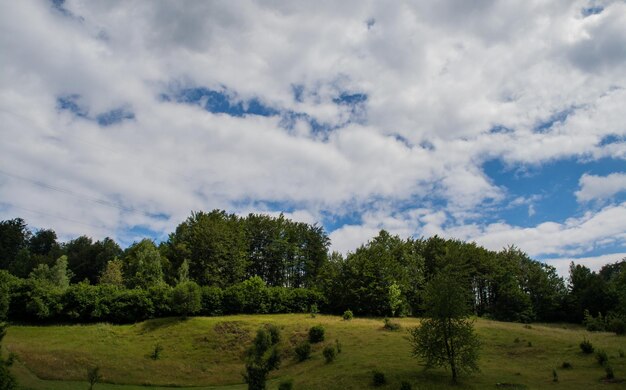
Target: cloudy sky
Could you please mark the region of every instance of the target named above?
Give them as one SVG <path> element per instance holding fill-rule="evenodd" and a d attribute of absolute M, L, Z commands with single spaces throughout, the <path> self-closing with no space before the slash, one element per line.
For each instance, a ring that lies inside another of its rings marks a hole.
<path fill-rule="evenodd" d="M 473 241 L 496 250 L 512 244 L 564 271 L 572 258 L 595 269 L 626 256 L 626 2 L 622 1 L 352 1 L 153 1 L 3 0 L 0 22 L 0 219 L 23 217 L 32 228 L 53 228 L 63 240 L 86 234 L 98 239 L 110 235 L 125 246 L 144 235 L 160 241 L 194 210 L 222 209 L 241 214 L 252 212 L 284 213 L 291 219 L 323 225 L 331 237 L 333 249 L 346 253 L 384 229 L 403 237 L 439 235 Z"/>

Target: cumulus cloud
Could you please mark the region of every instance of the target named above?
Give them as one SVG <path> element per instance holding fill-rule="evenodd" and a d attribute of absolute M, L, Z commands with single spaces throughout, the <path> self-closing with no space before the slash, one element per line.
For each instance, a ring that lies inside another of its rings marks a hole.
<path fill-rule="evenodd" d="M 594 200 L 601 200 L 608 199 L 620 192 L 626 191 L 626 173 L 613 173 L 606 176 L 601 176 L 585 174 L 579 180 L 580 189 L 575 193 L 578 201 L 583 202 Z"/>
<path fill-rule="evenodd" d="M 403 236 L 457 233 L 492 247 L 514 242 L 532 253 L 572 253 L 594 245 L 594 240 L 620 239 L 626 227 L 609 223 L 602 211 L 527 228 L 508 222 L 486 224 L 479 216 L 507 207 L 511 194 L 482 171 L 483 162 L 498 158 L 509 164 L 540 164 L 561 159 L 625 158 L 626 55 L 625 2 L 607 2 L 592 13 L 588 2 L 481 1 L 461 5 L 456 1 L 379 3 L 374 1 L 316 2 L 186 2 L 184 6 L 170 1 L 96 2 L 66 0 L 59 9 L 49 2 L 29 0 L 6 4 L 0 17 L 0 136 L 0 168 L 11 175 L 0 175 L 0 218 L 23 216 L 34 226 L 55 228 L 64 239 L 80 233 L 123 239 L 138 228 L 163 236 L 193 210 L 220 208 L 239 213 L 293 211 L 289 216 L 308 222 L 352 214 L 360 216 L 331 232 L 334 248 L 346 252 L 384 228 Z M 197 88 L 221 92 L 233 105 L 257 102 L 274 114 L 229 113 L 167 98 L 178 91 Z M 611 195 L 597 192 L 590 175 L 582 177 L 579 199 Z M 346 103 L 346 96 L 357 96 L 358 103 Z M 88 199 L 105 199 L 109 206 Z M 624 204 L 612 207 L 623 214 Z M 606 227 L 591 225 L 601 219 Z"/>

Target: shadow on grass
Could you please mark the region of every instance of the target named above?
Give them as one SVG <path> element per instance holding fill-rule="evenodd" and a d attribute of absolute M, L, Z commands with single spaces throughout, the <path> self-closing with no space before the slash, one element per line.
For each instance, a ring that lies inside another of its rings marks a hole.
<path fill-rule="evenodd" d="M 153 332 L 157 330 L 165 329 L 188 321 L 189 318 L 177 317 L 167 317 L 165 318 L 159 318 L 155 319 L 147 320 L 137 325 L 139 329 L 141 334 Z"/>

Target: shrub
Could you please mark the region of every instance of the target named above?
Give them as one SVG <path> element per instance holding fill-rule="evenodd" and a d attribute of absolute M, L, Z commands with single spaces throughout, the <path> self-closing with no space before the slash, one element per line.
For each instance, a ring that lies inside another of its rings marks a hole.
<path fill-rule="evenodd" d="M 412 386 L 409 382 L 403 381 L 402 381 L 400 386 L 400 390 L 412 390 Z"/>
<path fill-rule="evenodd" d="M 280 383 L 278 389 L 281 390 L 292 390 L 293 388 L 293 382 L 292 380 L 288 380 Z"/>
<path fill-rule="evenodd" d="M 387 383 L 387 381 L 384 373 L 377 370 L 376 369 L 373 373 L 373 382 L 374 386 L 381 386 Z"/>
<path fill-rule="evenodd" d="M 88 388 L 91 390 L 93 389 L 95 384 L 101 381 L 102 377 L 99 367 L 96 367 L 98 366 L 88 369 L 87 374 L 87 379 L 89 383 L 90 387 Z"/>
<path fill-rule="evenodd" d="M 598 313 L 598 316 L 594 318 L 589 312 L 588 310 L 585 310 L 584 315 L 583 323 L 588 331 L 593 331 L 591 332 L 600 331 L 604 331 L 606 328 L 606 324 L 604 319 L 601 313 Z"/>
<path fill-rule="evenodd" d="M 208 315 L 212 316 L 221 315 L 223 312 L 223 290 L 216 286 L 204 286 L 201 288 L 202 292 L 202 309 L 201 313 L 204 315 Z"/>
<path fill-rule="evenodd" d="M 533 345 L 531 341 L 528 341 L 527 343 L 527 347 L 532 347 Z"/>
<path fill-rule="evenodd" d="M 343 320 L 344 320 L 348 321 L 353 319 L 354 316 L 352 311 L 348 309 L 349 310 L 344 311 L 343 315 L 342 316 Z"/>
<path fill-rule="evenodd" d="M 306 341 L 304 341 L 295 348 L 295 352 L 297 356 L 299 362 L 305 361 L 306 360 L 310 358 L 311 352 L 311 346 L 310 342 Z"/>
<path fill-rule="evenodd" d="M 163 348 L 160 344 L 156 344 L 153 350 L 150 355 L 151 359 L 154 360 L 158 360 L 160 357 L 163 350 Z"/>
<path fill-rule="evenodd" d="M 315 318 L 319 311 L 317 304 L 312 304 L 310 308 L 310 314 L 311 318 Z"/>
<path fill-rule="evenodd" d="M 519 343 L 521 341 L 519 337 L 517 337 L 514 339 L 514 343 Z"/>
<path fill-rule="evenodd" d="M 191 314 L 194 314 L 198 312 L 202 309 L 202 292 L 200 287 L 194 281 L 188 281 L 177 285 L 172 292 L 172 307 L 174 312 L 183 316 L 186 317 Z"/>
<path fill-rule="evenodd" d="M 384 321 L 384 325 L 383 328 L 387 330 L 394 331 L 398 330 L 402 327 L 401 326 L 399 323 L 391 321 L 390 319 L 385 317 L 383 321 Z"/>
<path fill-rule="evenodd" d="M 563 362 L 561 366 L 562 369 L 573 369 L 573 367 L 571 363 L 569 362 Z"/>
<path fill-rule="evenodd" d="M 623 320 L 625 319 L 619 318 L 615 318 L 611 319 L 608 325 L 607 330 L 611 331 L 618 335 L 622 335 L 626 334 L 626 321 Z"/>
<path fill-rule="evenodd" d="M 608 361 L 608 356 L 606 352 L 602 350 L 599 350 L 596 354 L 596 359 L 600 365 L 604 366 Z"/>
<path fill-rule="evenodd" d="M 324 348 L 323 353 L 326 363 L 330 363 L 334 361 L 337 353 L 335 347 L 329 345 Z"/>
<path fill-rule="evenodd" d="M 318 343 L 324 341 L 325 335 L 325 331 L 322 325 L 317 325 L 312 327 L 311 327 L 309 331 L 309 339 L 310 343 Z"/>
<path fill-rule="evenodd" d="M 594 348 L 592 344 L 589 340 L 585 339 L 580 343 L 580 348 L 583 353 L 586 354 L 590 354 L 594 352 Z"/>
<path fill-rule="evenodd" d="M 619 351 L 618 349 L 618 354 L 620 358 L 624 358 L 625 356 L 625 355 L 624 351 L 620 349 Z"/>
<path fill-rule="evenodd" d="M 337 338 L 335 341 L 335 345 L 337 352 L 337 353 L 341 353 L 342 351 L 342 345 Z M 623 351 L 622 353 L 622 358 L 623 356 Z"/>
<path fill-rule="evenodd" d="M 605 367 L 606 377 L 606 379 L 614 379 L 614 374 L 613 370 L 611 366 L 607 364 Z"/>
<path fill-rule="evenodd" d="M 272 342 L 272 344 L 278 344 L 280 341 L 280 330 L 276 325 L 272 324 L 268 324 L 267 323 L 266 328 L 270 336 L 270 338 Z"/>
<path fill-rule="evenodd" d="M 558 382 L 558 375 L 556 369 L 554 369 L 552 370 L 553 382 Z"/>

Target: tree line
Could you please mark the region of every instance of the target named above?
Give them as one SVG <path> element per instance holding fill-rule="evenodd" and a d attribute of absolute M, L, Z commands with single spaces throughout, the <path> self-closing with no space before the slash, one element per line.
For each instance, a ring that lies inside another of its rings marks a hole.
<path fill-rule="evenodd" d="M 95 241 L 85 235 L 66 242 L 59 242 L 53 230 L 43 229 L 32 232 L 20 217 L 0 222 L 0 319 L 27 321 L 98 321 L 131 322 L 148 318 L 171 315 L 298 312 L 310 310 L 313 304 L 323 312 L 340 313 L 349 309 L 359 315 L 422 315 L 427 284 L 445 269 L 453 269 L 465 279 L 472 314 L 504 321 L 581 321 L 608 329 L 626 316 L 626 259 L 604 267 L 597 273 L 582 265 L 571 264 L 568 280 L 559 276 L 554 267 L 532 259 L 524 252 L 514 247 L 491 251 L 472 243 L 438 237 L 404 239 L 384 231 L 346 256 L 329 252 L 330 240 L 321 226 L 291 221 L 282 215 L 275 217 L 255 213 L 242 217 L 219 210 L 208 212 L 194 212 L 158 245 L 146 238 L 123 249 L 111 238 Z"/>

